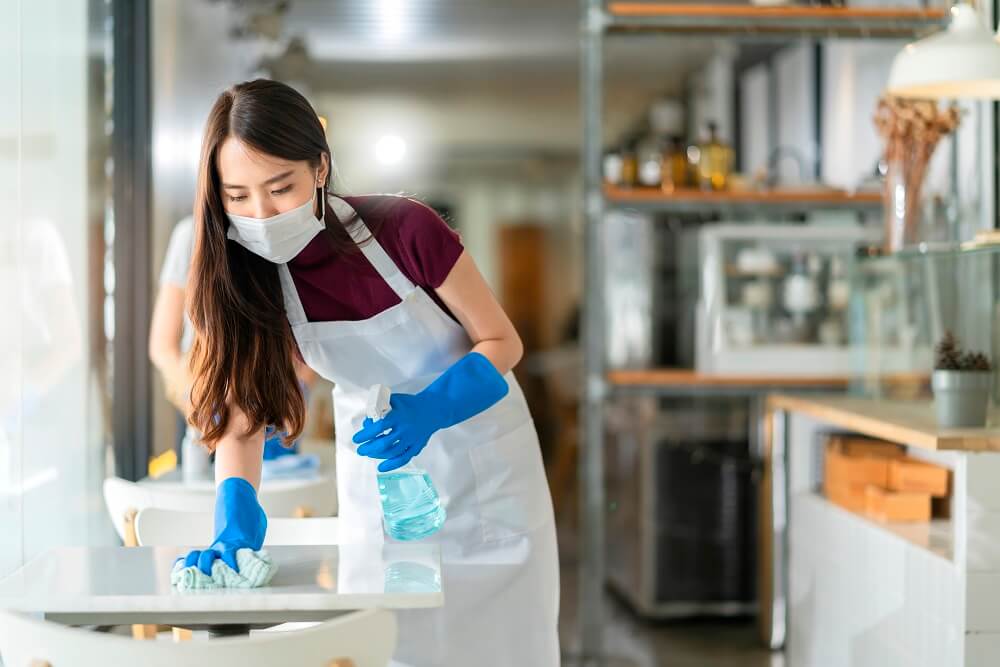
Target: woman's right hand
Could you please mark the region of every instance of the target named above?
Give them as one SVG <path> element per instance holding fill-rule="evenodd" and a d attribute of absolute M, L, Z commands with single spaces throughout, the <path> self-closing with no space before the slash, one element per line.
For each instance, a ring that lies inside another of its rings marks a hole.
<path fill-rule="evenodd" d="M 215 538 L 208 549 L 190 551 L 184 559 L 185 567 L 197 566 L 205 575 L 211 576 L 214 560 L 221 558 L 234 572 L 239 572 L 236 556 L 238 549 L 248 548 L 254 551 L 260 550 L 263 544 L 267 526 L 266 516 L 258 501 L 256 490 L 245 478 L 229 477 L 218 485 L 214 516 Z"/>

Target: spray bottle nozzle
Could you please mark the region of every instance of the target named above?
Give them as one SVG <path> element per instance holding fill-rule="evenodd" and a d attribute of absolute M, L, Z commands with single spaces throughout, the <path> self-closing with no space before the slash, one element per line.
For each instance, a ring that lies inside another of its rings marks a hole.
<path fill-rule="evenodd" d="M 369 391 L 366 404 L 366 416 L 374 421 L 381 419 L 390 411 L 390 403 L 391 391 L 387 386 L 380 384 L 372 386 Z"/>

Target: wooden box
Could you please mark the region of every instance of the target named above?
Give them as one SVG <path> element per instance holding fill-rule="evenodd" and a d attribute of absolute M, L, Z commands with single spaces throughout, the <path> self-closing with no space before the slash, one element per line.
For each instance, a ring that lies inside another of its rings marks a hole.
<path fill-rule="evenodd" d="M 828 449 L 833 449 L 844 455 L 852 457 L 860 457 L 869 456 L 894 458 L 904 456 L 904 449 L 901 445 L 855 435 L 831 435 L 828 440 Z"/>
<path fill-rule="evenodd" d="M 904 457 L 890 461 L 888 471 L 887 488 L 895 491 L 925 493 L 935 497 L 943 497 L 948 494 L 949 469 L 912 458 Z"/>
<path fill-rule="evenodd" d="M 871 485 L 865 488 L 865 513 L 870 517 L 877 520 L 887 522 L 928 522 L 931 517 L 931 495 L 924 493 L 917 493 L 892 491 Z"/>
<path fill-rule="evenodd" d="M 826 483 L 824 485 L 824 493 L 827 499 L 832 503 L 852 512 L 861 513 L 865 512 L 865 487 L 859 486 L 841 485 Z"/>
<path fill-rule="evenodd" d="M 888 482 L 888 472 L 891 459 L 887 457 L 871 456 L 849 456 L 842 453 L 834 446 L 826 450 L 824 473 L 825 480 L 832 485 L 841 486 L 858 486 L 862 488 L 869 484 L 886 487 Z"/>

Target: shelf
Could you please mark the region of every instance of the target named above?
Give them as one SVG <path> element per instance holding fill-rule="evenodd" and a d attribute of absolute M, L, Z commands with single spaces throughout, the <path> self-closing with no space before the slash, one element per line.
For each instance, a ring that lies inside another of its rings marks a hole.
<path fill-rule="evenodd" d="M 615 387 L 683 388 L 688 387 L 760 388 L 767 389 L 785 388 L 789 389 L 802 388 L 822 388 L 833 389 L 846 387 L 850 379 L 846 376 L 763 376 L 702 374 L 689 369 L 653 369 L 649 370 L 614 370 L 607 373 L 608 382 Z"/>
<path fill-rule="evenodd" d="M 777 266 L 764 270 L 749 270 L 741 269 L 736 265 L 731 264 L 726 266 L 725 273 L 727 277 L 737 279 L 752 279 L 771 278 L 776 279 L 785 277 L 785 272 L 783 267 Z"/>
<path fill-rule="evenodd" d="M 995 427 L 975 429 L 938 429 L 933 405 L 930 400 L 912 401 L 870 399 L 843 395 L 798 396 L 775 394 L 768 397 L 767 407 L 771 410 L 783 410 L 808 416 L 833 426 L 861 434 L 909 446 L 931 450 L 970 451 L 1000 451 L 1000 428 Z"/>
<path fill-rule="evenodd" d="M 947 12 L 940 8 L 847 8 L 794 6 L 776 7 L 759 7 L 748 5 L 727 5 L 710 3 L 612 2 L 608 4 L 606 29 L 610 32 L 648 31 L 703 35 L 709 33 L 733 35 L 769 36 L 806 35 L 833 37 L 912 38 L 925 35 L 946 25 Z"/>
<path fill-rule="evenodd" d="M 797 499 L 801 502 L 814 502 L 832 511 L 841 512 L 859 521 L 863 522 L 869 527 L 886 531 L 907 542 L 952 562 L 954 555 L 954 534 L 952 521 L 948 519 L 933 519 L 928 522 L 881 522 L 839 506 L 831 502 L 821 493 L 814 491 L 797 493 Z"/>
<path fill-rule="evenodd" d="M 604 195 L 608 206 L 663 212 L 701 212 L 744 210 L 780 210 L 796 212 L 807 212 L 811 210 L 845 209 L 878 212 L 882 205 L 882 196 L 880 192 L 849 193 L 834 189 L 796 189 L 761 191 L 752 190 L 711 192 L 694 189 L 680 190 L 668 194 L 658 188 L 646 187 L 627 188 L 605 184 Z"/>

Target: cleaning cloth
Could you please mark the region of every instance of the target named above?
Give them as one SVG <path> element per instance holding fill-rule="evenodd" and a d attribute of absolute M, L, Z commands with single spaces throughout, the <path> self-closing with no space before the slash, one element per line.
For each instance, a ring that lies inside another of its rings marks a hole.
<path fill-rule="evenodd" d="M 180 591 L 200 590 L 226 588 L 252 588 L 265 586 L 270 582 L 277 570 L 277 564 L 273 562 L 266 550 L 255 551 L 247 548 L 236 551 L 236 560 L 240 572 L 235 571 L 220 558 L 212 562 L 212 576 L 205 575 L 196 565 L 185 567 L 183 559 L 179 559 L 174 565 L 171 575 L 171 582 L 174 588 Z"/>

